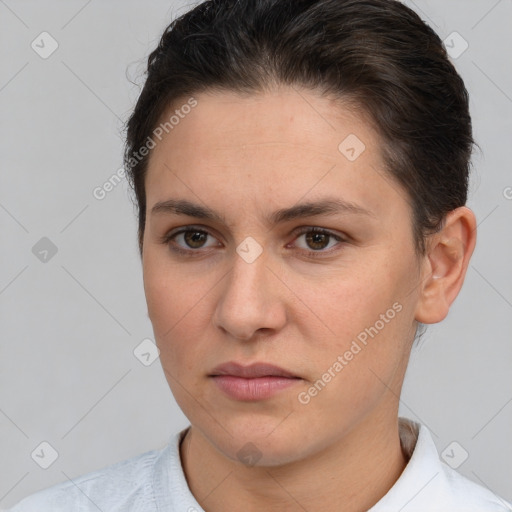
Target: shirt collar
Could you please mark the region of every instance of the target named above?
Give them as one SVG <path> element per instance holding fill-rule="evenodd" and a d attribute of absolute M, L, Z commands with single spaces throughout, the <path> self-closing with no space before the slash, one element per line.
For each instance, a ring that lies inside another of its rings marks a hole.
<path fill-rule="evenodd" d="M 415 509 L 415 500 L 419 500 L 423 503 L 425 496 L 432 496 L 432 489 L 436 484 L 435 480 L 441 476 L 442 469 L 437 450 L 430 433 L 426 426 L 405 418 L 399 418 L 399 433 L 402 450 L 409 460 L 401 475 L 389 491 L 368 512 L 406 511 Z"/>

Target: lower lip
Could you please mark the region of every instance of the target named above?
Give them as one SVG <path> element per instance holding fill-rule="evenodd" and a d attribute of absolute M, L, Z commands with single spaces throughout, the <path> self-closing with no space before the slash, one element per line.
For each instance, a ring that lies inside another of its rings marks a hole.
<path fill-rule="evenodd" d="M 302 379 L 273 376 L 269 376 L 256 378 L 244 378 L 227 375 L 221 375 L 212 377 L 217 386 L 226 394 L 232 398 L 237 400 L 252 401 L 256 401 L 266 399 L 271 397 L 280 391 L 294 385 Z"/>

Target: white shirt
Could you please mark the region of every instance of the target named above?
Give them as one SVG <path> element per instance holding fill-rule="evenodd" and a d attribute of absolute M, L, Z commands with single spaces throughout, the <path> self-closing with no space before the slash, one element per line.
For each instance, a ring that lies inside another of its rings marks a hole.
<path fill-rule="evenodd" d="M 179 452 L 179 444 L 187 429 L 171 436 L 167 446 L 159 450 L 153 450 L 132 458 L 40 491 L 27 497 L 7 512 L 83 512 L 87 511 L 116 512 L 204 512 L 190 491 L 182 467 Z M 481 486 L 464 477 L 440 460 L 430 433 L 426 427 L 400 417 L 400 437 L 402 446 L 407 454 L 412 454 L 407 465 L 399 478 L 385 496 L 367 512 L 499 512 L 512 511 L 512 505 Z"/>

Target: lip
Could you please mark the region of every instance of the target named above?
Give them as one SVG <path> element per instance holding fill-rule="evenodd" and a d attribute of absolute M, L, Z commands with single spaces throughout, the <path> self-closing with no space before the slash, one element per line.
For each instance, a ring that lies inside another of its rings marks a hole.
<path fill-rule="evenodd" d="M 278 377 L 297 378 L 299 377 L 288 371 L 269 363 L 260 363 L 260 362 L 245 366 L 235 362 L 227 362 L 216 367 L 212 372 L 210 376 L 229 375 L 229 376 L 240 377 L 248 379 L 252 378 L 269 377 Z"/>
<path fill-rule="evenodd" d="M 221 391 L 222 391 L 232 399 L 244 401 L 257 401 L 267 399 L 273 396 L 280 391 L 296 384 L 303 379 L 288 371 L 274 365 L 267 363 L 255 363 L 248 366 L 244 366 L 234 362 L 228 362 L 218 366 L 211 372 L 210 376 Z"/>

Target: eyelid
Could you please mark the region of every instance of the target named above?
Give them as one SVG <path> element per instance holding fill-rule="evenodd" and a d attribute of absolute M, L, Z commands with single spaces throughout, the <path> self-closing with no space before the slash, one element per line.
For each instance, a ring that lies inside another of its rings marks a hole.
<path fill-rule="evenodd" d="M 348 241 L 348 237 L 346 236 L 326 228 L 321 227 L 319 226 L 310 225 L 306 226 L 302 226 L 296 229 L 296 235 L 297 237 L 303 234 L 312 232 L 315 233 L 319 233 L 329 235 L 336 239 L 340 241 Z"/>
<path fill-rule="evenodd" d="M 185 225 L 181 225 L 177 227 L 171 229 L 167 231 L 162 237 L 163 238 L 175 235 L 182 232 L 187 231 L 191 231 L 195 230 L 205 232 L 211 234 L 215 231 L 212 227 L 200 224 L 187 224 Z"/>

